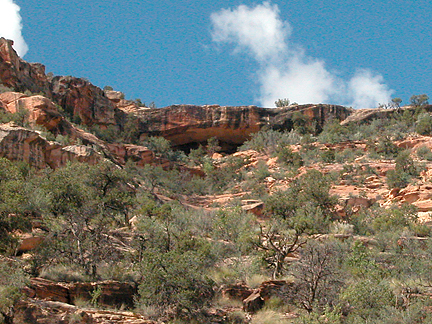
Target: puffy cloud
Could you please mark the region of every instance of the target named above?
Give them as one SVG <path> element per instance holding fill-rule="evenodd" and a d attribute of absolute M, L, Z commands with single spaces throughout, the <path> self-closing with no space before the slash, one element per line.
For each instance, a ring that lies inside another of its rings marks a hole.
<path fill-rule="evenodd" d="M 218 43 L 229 43 L 234 45 L 234 51 L 238 53 L 242 52 L 254 58 L 258 64 L 256 72 L 260 90 L 257 94 L 257 99 L 263 107 L 272 107 L 278 98 L 289 98 L 292 102 L 305 103 L 335 103 L 349 105 L 358 108 L 375 107 L 380 103 L 385 103 L 389 101 L 392 92 L 384 83 L 383 77 L 365 69 L 358 69 L 350 80 L 343 80 L 327 68 L 323 60 L 309 57 L 300 46 L 289 41 L 292 31 L 290 24 L 280 19 L 278 6 L 265 2 L 254 7 L 241 5 L 234 9 L 224 9 L 211 15 L 212 29 L 212 40 Z"/>
<path fill-rule="evenodd" d="M 265 3 L 254 8 L 250 8 L 242 4 L 234 10 L 225 9 L 211 15 L 211 19 L 214 27 L 212 36 L 214 41 L 219 42 L 230 42 L 236 44 L 238 50 L 246 50 L 253 54 L 257 60 L 262 61 L 272 60 L 277 58 L 279 54 L 282 54 L 287 51 L 287 45 L 284 40 L 291 34 L 291 28 L 289 24 L 280 20 L 278 6 Z"/>
<path fill-rule="evenodd" d="M 354 101 L 353 100 L 352 107 L 376 107 L 378 103 L 384 104 L 389 102 L 389 98 L 391 97 L 392 91 L 384 84 L 384 80 L 382 76 L 378 74 L 374 74 L 369 70 L 363 69 L 359 69 L 349 82 L 348 85 L 349 92 Z"/>
<path fill-rule="evenodd" d="M 28 50 L 28 46 L 24 40 L 22 33 L 22 28 L 21 17 L 19 13 L 20 7 L 11 0 L 0 0 L 0 36 L 14 41 L 14 48 L 21 57 L 25 55 Z"/>

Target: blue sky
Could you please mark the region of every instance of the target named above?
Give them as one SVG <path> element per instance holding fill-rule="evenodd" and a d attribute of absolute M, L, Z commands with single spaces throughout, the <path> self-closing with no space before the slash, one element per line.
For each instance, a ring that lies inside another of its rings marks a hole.
<path fill-rule="evenodd" d="M 409 1 L 349 1 L 300 0 L 263 2 L 249 1 L 132 1 L 104 1 L 14 0 L 21 7 L 22 33 L 29 50 L 24 57 L 27 61 L 42 63 L 56 75 L 70 75 L 87 78 L 93 83 L 101 87 L 109 85 L 125 93 L 128 99 L 140 98 L 147 103 L 154 101 L 158 107 L 174 104 L 269 105 L 279 97 L 287 97 L 296 102 L 318 102 L 351 105 L 362 108 L 376 104 L 384 98 L 401 97 L 406 105 L 411 95 L 425 93 L 432 96 L 430 89 L 432 50 L 430 17 L 432 13 L 432 2 L 423 0 Z M 267 27 L 274 22 L 274 29 L 260 37 L 260 23 Z M 275 42 L 284 46 L 276 51 Z M 12 0 L 0 0 L 1 6 Z M 264 48 L 267 52 L 262 56 L 260 51 Z"/>

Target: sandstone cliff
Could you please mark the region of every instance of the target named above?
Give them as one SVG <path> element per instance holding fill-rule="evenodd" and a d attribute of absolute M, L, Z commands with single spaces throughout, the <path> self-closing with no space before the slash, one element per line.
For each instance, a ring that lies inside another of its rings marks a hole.
<path fill-rule="evenodd" d="M 285 130 L 289 130 L 293 127 L 292 116 L 297 112 L 303 115 L 309 123 L 316 122 L 317 126 L 322 128 L 326 120 L 333 118 L 343 120 L 353 113 L 353 109 L 340 106 L 326 105 L 305 105 L 273 109 L 250 106 L 231 107 L 214 105 L 210 106 L 176 105 L 158 109 L 152 109 L 140 110 L 138 114 L 140 121 L 140 133 L 149 136 L 162 136 L 173 142 L 174 145 L 182 145 L 197 142 L 203 142 L 214 136 L 223 143 L 239 145 L 249 138 L 251 134 L 257 132 L 263 127 Z"/>
<path fill-rule="evenodd" d="M 39 169 L 49 167 L 56 168 L 64 165 L 69 161 L 79 161 L 94 164 L 100 160 L 102 156 L 89 147 L 80 145 L 63 146 L 57 143 L 48 141 L 37 132 L 9 123 L 10 124 L 0 124 L 0 157 L 5 157 L 13 161 L 24 161 L 28 163 L 32 166 Z"/>
<path fill-rule="evenodd" d="M 28 90 L 33 93 L 39 93 L 41 92 L 49 96 L 51 94 L 48 77 L 45 74 L 45 66 L 38 63 L 28 63 L 20 58 L 12 47 L 13 41 L 0 37 L 0 81 L 6 86 L 20 92 Z"/>
<path fill-rule="evenodd" d="M 116 108 L 114 104 L 107 98 L 102 90 L 84 79 L 67 76 L 68 77 L 60 76 L 50 78 L 45 75 L 45 66 L 38 63 L 28 63 L 20 58 L 12 46 L 13 42 L 0 37 L 0 81 L 6 86 L 18 92 L 24 92 L 28 91 L 37 94 L 42 94 L 61 106 L 66 113 L 73 117 L 79 118 L 82 123 L 86 125 L 99 124 L 103 125 L 116 124 L 116 111 L 121 119 L 122 112 Z"/>
<path fill-rule="evenodd" d="M 52 98 L 56 102 L 63 108 L 63 110 L 73 118 L 78 118 L 79 122 L 88 125 L 98 124 L 103 125 L 116 124 L 116 109 L 118 114 L 122 114 L 105 95 L 103 91 L 89 82 L 83 79 L 71 77 L 56 76 L 51 81 Z"/>
<path fill-rule="evenodd" d="M 90 126 L 95 124 L 103 126 L 115 125 L 121 132 L 124 128 L 127 114 L 131 113 L 139 117 L 139 130 L 142 136 L 162 136 L 172 141 L 175 146 L 203 142 L 212 137 L 217 137 L 222 144 L 237 145 L 242 144 L 253 133 L 258 131 L 265 126 L 278 129 L 292 129 L 292 117 L 295 112 L 303 114 L 309 122 L 315 122 L 320 128 L 328 118 L 337 118 L 341 120 L 352 114 L 352 110 L 341 106 L 321 105 L 306 105 L 276 109 L 259 108 L 255 106 L 223 107 L 217 105 L 209 106 L 175 105 L 160 109 L 143 109 L 132 101 L 125 100 L 120 92 L 114 91 L 105 92 L 84 79 L 66 76 L 46 77 L 44 65 L 28 63 L 21 59 L 13 49 L 10 41 L 0 37 L 0 81 L 8 87 L 20 92 L 29 91 L 33 93 L 43 92 L 48 99 L 61 106 L 64 114 L 74 121 Z M 48 110 L 53 110 L 45 99 L 33 97 L 29 98 L 13 95 L 12 102 L 7 102 L 8 110 L 11 111 L 21 104 L 33 114 L 38 114 L 38 106 L 45 105 L 45 119 L 44 123 L 46 128 L 57 133 L 65 134 L 70 131 L 67 124 L 61 122 L 61 118 L 56 114 L 48 114 Z M 40 117 L 33 117 L 34 121 Z"/>

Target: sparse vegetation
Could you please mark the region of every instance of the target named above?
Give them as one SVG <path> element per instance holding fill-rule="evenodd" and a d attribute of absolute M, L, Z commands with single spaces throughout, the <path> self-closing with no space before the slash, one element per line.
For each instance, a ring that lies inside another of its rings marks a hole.
<path fill-rule="evenodd" d="M 227 144 L 213 137 L 181 152 L 163 137 L 142 137 L 139 130 L 140 121 L 136 115 L 123 114 L 118 125 L 105 126 L 93 124 L 90 129 L 96 136 L 110 143 L 129 143 L 147 146 L 158 157 L 153 163 L 139 166 L 131 159 L 125 166 L 102 160 L 94 165 L 75 162 L 55 169 L 36 170 L 23 163 L 0 158 L 0 313 L 4 322 L 11 321 L 13 310 L 29 277 L 37 276 L 59 282 L 77 282 L 111 280 L 132 282 L 137 288 L 133 310 L 155 320 L 170 323 L 208 323 L 218 316 L 226 323 L 426 323 L 431 321 L 429 296 L 432 292 L 430 227 L 424 223 L 430 215 L 420 214 L 413 204 L 430 191 L 429 169 L 432 153 L 424 137 L 418 141 L 424 145 L 397 142 L 415 136 L 431 134 L 431 118 L 427 110 L 427 95 L 411 97 L 412 108 L 400 107 L 400 97 L 392 100 L 394 110 L 383 111 L 387 117 L 358 124 L 341 125 L 340 121 L 333 119 L 322 125 L 296 111 L 285 124 L 288 131 L 264 129 L 254 134 L 232 156 L 225 149 Z M 264 283 L 272 287 L 258 310 L 242 311 L 242 301 L 222 294 L 228 286 L 243 285 L 266 292 Z M 76 299 L 76 306 L 103 308 L 103 291 L 97 282 L 84 300 Z M 31 251 L 20 250 L 20 238 L 33 230 L 44 242 Z M 26 111 L 13 114 L 0 112 L 0 122 L 12 122 L 29 127 Z M 66 144 L 70 141 L 39 126 L 38 131 L 48 139 Z M 351 191 L 340 197 L 334 195 L 341 187 Z M 275 105 L 289 106 L 289 99 L 280 99 Z M 77 322 L 82 319 L 79 313 L 73 314 Z"/>

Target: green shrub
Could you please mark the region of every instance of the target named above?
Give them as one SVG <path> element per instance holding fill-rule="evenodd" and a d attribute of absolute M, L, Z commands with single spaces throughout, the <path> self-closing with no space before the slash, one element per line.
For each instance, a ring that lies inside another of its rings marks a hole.
<path fill-rule="evenodd" d="M 376 153 L 385 158 L 395 158 L 400 151 L 401 149 L 394 144 L 393 140 L 388 136 L 383 136 L 378 142 L 378 143 L 375 148 Z"/>
<path fill-rule="evenodd" d="M 408 174 L 403 172 L 398 172 L 395 170 L 389 170 L 386 174 L 386 182 L 389 188 L 389 189 L 396 188 L 402 188 L 406 187 L 409 183 L 410 182 L 410 178 Z"/>
<path fill-rule="evenodd" d="M 419 169 L 411 157 L 410 152 L 407 150 L 399 153 L 395 160 L 396 164 L 395 166 L 395 170 L 389 170 L 386 175 L 387 177 L 386 181 L 389 188 L 402 188 L 407 186 L 411 180 L 412 177 L 417 177 L 419 174 Z"/>
<path fill-rule="evenodd" d="M 412 95 L 410 98 L 410 100 L 411 104 L 415 107 L 422 107 L 429 104 L 428 100 L 429 98 L 426 94 L 422 94 L 420 95 Z"/>
<path fill-rule="evenodd" d="M 291 166 L 296 169 L 297 169 L 302 166 L 303 166 L 304 162 L 301 156 L 298 152 L 293 152 L 291 148 L 288 146 L 280 148 L 277 153 L 278 161 L 279 162 L 286 165 Z"/>
<path fill-rule="evenodd" d="M 141 271 L 142 279 L 138 292 L 139 296 L 137 303 L 137 307 L 146 306 L 154 306 L 159 308 L 161 312 L 166 314 L 172 312 L 176 316 L 188 318 L 195 318 L 200 310 L 210 302 L 214 294 L 213 287 L 213 283 L 207 276 L 207 272 L 203 266 L 203 261 L 200 255 L 192 251 L 181 253 L 177 251 L 171 251 L 166 253 L 159 253 L 147 252 L 141 265 L 142 267 Z"/>
<path fill-rule="evenodd" d="M 288 132 L 281 132 L 273 130 L 262 130 L 254 134 L 253 134 L 251 139 L 243 143 L 243 144 L 239 149 L 239 151 L 250 150 L 255 150 L 261 153 L 272 155 L 280 149 L 289 145 L 298 144 L 301 140 L 301 136 L 294 131 Z"/>
<path fill-rule="evenodd" d="M 428 113 L 423 113 L 418 116 L 415 128 L 415 130 L 418 134 L 423 135 L 431 135 L 432 133 L 432 118 L 430 114 Z"/>
<path fill-rule="evenodd" d="M 12 323 L 13 313 L 13 308 L 15 304 L 20 298 L 22 294 L 22 289 L 27 283 L 27 279 L 23 271 L 18 264 L 14 264 L 13 261 L 2 259 L 1 257 L 0 262 L 0 322 L 4 321 L 4 323 Z"/>
<path fill-rule="evenodd" d="M 333 163 L 335 160 L 335 151 L 331 149 L 327 149 L 327 150 L 322 151 L 320 155 L 321 159 L 324 163 Z"/>
<path fill-rule="evenodd" d="M 432 152 L 430 148 L 425 145 L 421 145 L 417 150 L 416 153 L 419 158 L 425 160 L 432 161 Z"/>
<path fill-rule="evenodd" d="M 419 175 L 419 171 L 417 166 L 412 158 L 411 158 L 409 149 L 404 151 L 401 151 L 396 158 L 395 161 L 396 164 L 395 169 L 398 172 L 403 172 L 411 176 L 417 177 Z"/>
<path fill-rule="evenodd" d="M 340 125 L 340 121 L 334 119 L 332 120 L 327 122 L 324 126 L 323 130 L 318 137 L 318 141 L 321 143 L 337 143 L 341 142 L 346 141 L 349 139 L 349 129 L 345 126 Z"/>
<path fill-rule="evenodd" d="M 290 100 L 287 98 L 283 98 L 285 99 L 279 99 L 275 101 L 275 106 L 278 107 L 286 107 L 290 105 Z"/>

